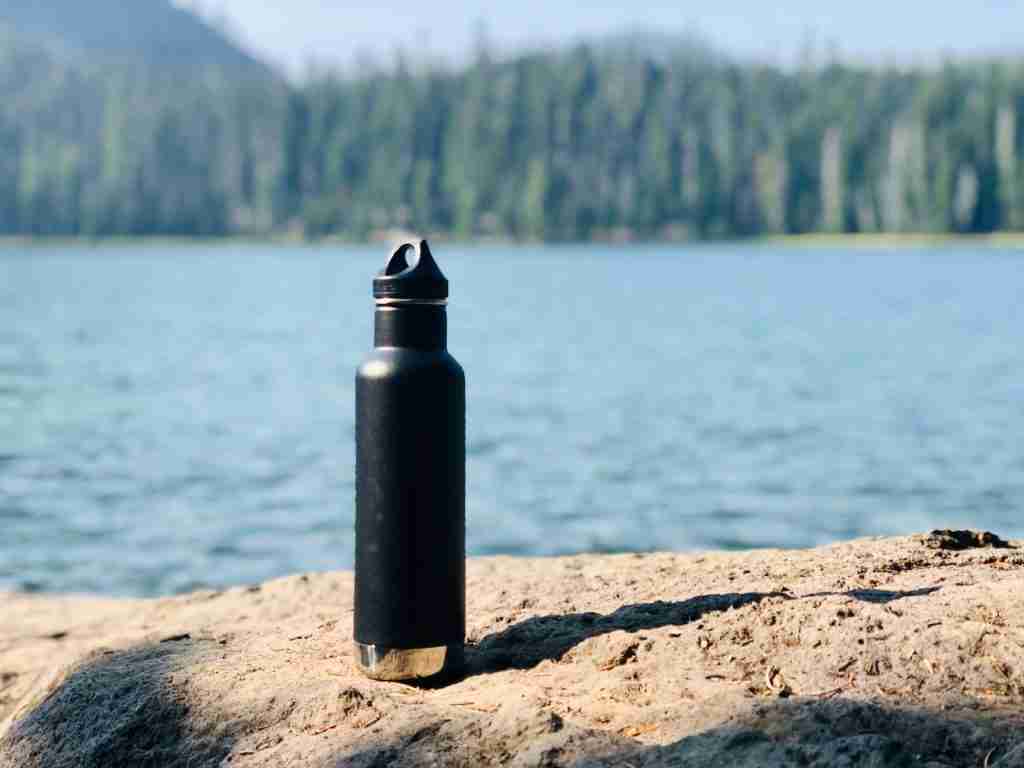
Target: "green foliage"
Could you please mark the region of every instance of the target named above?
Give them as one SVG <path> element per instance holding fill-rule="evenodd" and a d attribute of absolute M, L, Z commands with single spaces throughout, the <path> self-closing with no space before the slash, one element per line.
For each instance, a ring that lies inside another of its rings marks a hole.
<path fill-rule="evenodd" d="M 282 231 L 364 238 L 381 229 L 400 228 L 465 237 L 500 236 L 525 239 L 710 238 L 780 233 L 897 231 L 978 232 L 1024 227 L 1024 115 L 1024 67 L 1015 63 L 948 63 L 936 70 L 871 69 L 834 63 L 792 71 L 731 61 L 698 44 L 587 47 L 495 61 L 484 52 L 464 70 L 416 69 L 400 58 L 391 70 L 365 71 L 352 78 L 323 72 L 294 87 L 245 67 L 210 62 L 185 71 L 147 63 L 126 67 L 8 38 L 0 39 L 0 141 L 0 232 L 43 234 L 217 234 Z"/>
<path fill-rule="evenodd" d="M 274 79 L 252 77 L 216 67 L 194 68 L 185 73 L 134 60 L 133 67 L 114 66 L 7 37 L 0 37 L 0 136 L 5 150 L 0 160 L 4 179 L 0 186 L 0 234 L 104 236 L 118 234 L 218 235 L 241 230 L 268 230 L 280 166 L 284 86 Z"/>
<path fill-rule="evenodd" d="M 641 46 L 590 48 L 524 56 L 498 64 L 485 55 L 463 72 L 430 72 L 411 77 L 404 67 L 351 80 L 324 77 L 300 86 L 292 96 L 314 111 L 322 103 L 365 103 L 311 136 L 292 120 L 284 129 L 289 175 L 316 180 L 286 208 L 308 232 L 365 236 L 370 230 L 395 227 L 444 232 L 460 237 L 499 235 L 525 239 L 658 238 L 749 236 L 770 233 L 905 231 L 986 231 L 1024 225 L 1024 168 L 1020 156 L 1024 80 L 1019 66 L 947 63 L 939 72 L 853 68 L 836 62 L 794 71 L 733 63 L 694 43 L 648 55 Z M 321 173 L 319 160 L 325 152 L 345 159 Z"/>

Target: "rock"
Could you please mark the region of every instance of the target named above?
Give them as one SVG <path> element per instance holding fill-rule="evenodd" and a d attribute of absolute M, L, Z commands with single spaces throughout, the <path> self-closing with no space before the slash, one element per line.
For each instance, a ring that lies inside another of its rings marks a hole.
<path fill-rule="evenodd" d="M 924 545 L 932 549 L 960 550 L 989 547 L 994 548 L 1011 548 L 1010 544 L 992 532 L 980 532 L 968 530 L 945 530 L 935 530 L 922 538 Z"/>
<path fill-rule="evenodd" d="M 370 681 L 353 672 L 350 652 L 352 576 L 348 572 L 289 577 L 261 585 L 154 600 L 118 600 L 19 594 L 0 596 L 0 768 L 95 768 L 119 765 L 175 768 L 478 765 L 553 766 L 926 766 L 1024 766 L 1018 714 L 1024 701 L 1020 652 L 1024 638 L 1024 549 L 993 549 L 999 537 L 971 534 L 984 548 L 921 547 L 922 537 L 860 540 L 814 550 L 600 556 L 542 559 L 491 558 L 470 560 L 467 572 L 469 640 L 466 677 L 445 687 L 423 688 Z"/>

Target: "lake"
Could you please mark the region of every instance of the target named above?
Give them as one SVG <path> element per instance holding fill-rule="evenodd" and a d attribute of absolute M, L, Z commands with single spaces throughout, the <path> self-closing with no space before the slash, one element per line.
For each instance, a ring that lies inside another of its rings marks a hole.
<path fill-rule="evenodd" d="M 476 555 L 811 546 L 854 537 L 966 525 L 1024 537 L 1024 252 L 959 244 L 927 249 L 796 248 L 776 245 L 458 247 L 437 243 L 433 251 L 451 283 L 448 341 L 468 376 L 468 551 Z M 351 568 L 353 557 L 353 370 L 372 345 L 371 277 L 384 263 L 386 248 L 223 245 L 4 247 L 0 261 L 0 588 L 147 595 L 250 582 L 297 571 Z"/>

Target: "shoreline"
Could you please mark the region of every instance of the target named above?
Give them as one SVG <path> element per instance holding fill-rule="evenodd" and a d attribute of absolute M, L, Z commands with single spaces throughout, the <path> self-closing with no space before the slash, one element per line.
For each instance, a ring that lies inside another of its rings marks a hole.
<path fill-rule="evenodd" d="M 906 537 L 861 539 L 805 550 L 470 558 L 467 565 L 467 671 L 448 686 L 427 688 L 369 681 L 353 672 L 351 652 L 351 572 L 298 574 L 255 585 L 155 599 L 128 599 L 0 593 L 0 760 L 1 768 L 96 767 L 137 762 L 140 747 L 154 765 L 179 766 L 352 766 L 449 764 L 703 766 L 874 765 L 1019 767 L 1024 748 L 1020 714 L 1024 696 L 1018 670 L 1024 631 L 1024 543 L 972 532 L 945 531 Z"/>
<path fill-rule="evenodd" d="M 971 245 L 991 249 L 1024 249 L 1024 232 L 998 232 L 985 234 L 899 233 L 843 234 L 813 233 L 794 235 L 767 235 L 750 238 L 730 238 L 697 240 L 637 239 L 618 241 L 603 239 L 585 241 L 535 241 L 496 237 L 484 238 L 457 239 L 434 233 L 427 236 L 430 241 L 456 247 L 479 248 L 495 246 L 514 248 L 544 247 L 647 248 L 653 247 L 676 248 L 727 246 L 748 246 L 752 247 L 776 245 L 788 248 L 859 249 L 869 250 L 935 248 Z M 386 247 L 394 243 L 416 240 L 420 237 L 414 234 L 398 235 L 394 233 L 362 240 L 331 236 L 320 238 L 303 238 L 283 233 L 274 235 L 174 236 L 157 235 L 92 237 L 78 236 L 0 236 L 0 249 L 26 248 L 41 249 L 64 247 L 116 248 L 121 247 L 165 247 L 198 248 L 239 246 L 270 247 L 283 246 L 312 249 L 330 247 Z"/>

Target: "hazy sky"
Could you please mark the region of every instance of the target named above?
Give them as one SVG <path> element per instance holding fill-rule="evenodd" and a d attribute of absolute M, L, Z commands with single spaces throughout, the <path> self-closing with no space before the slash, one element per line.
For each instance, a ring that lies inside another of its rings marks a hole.
<path fill-rule="evenodd" d="M 395 47 L 426 47 L 431 55 L 457 61 L 471 49 L 477 26 L 483 21 L 489 38 L 505 48 L 599 36 L 630 27 L 646 27 L 663 31 L 696 32 L 728 51 L 791 61 L 809 37 L 823 46 L 832 42 L 846 55 L 903 59 L 932 58 L 944 52 L 1024 51 L 1024 3 L 1019 0 L 707 0 L 703 2 L 640 0 L 580 4 L 563 0 L 496 0 L 489 4 L 472 5 L 443 0 L 399 0 L 354 4 L 315 0 L 177 0 L 182 5 L 198 5 L 205 15 L 223 15 L 250 47 L 295 70 L 311 59 L 352 63 L 358 51 L 386 59 Z"/>

